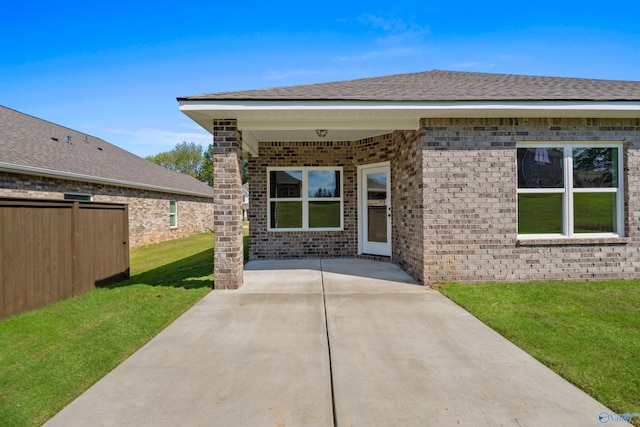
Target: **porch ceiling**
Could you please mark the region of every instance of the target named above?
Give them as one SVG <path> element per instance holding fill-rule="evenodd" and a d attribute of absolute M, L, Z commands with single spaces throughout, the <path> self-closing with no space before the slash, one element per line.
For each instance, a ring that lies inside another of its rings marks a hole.
<path fill-rule="evenodd" d="M 335 101 L 267 100 L 184 100 L 180 101 L 180 110 L 208 131 L 212 133 L 211 124 L 213 120 L 236 119 L 243 136 L 243 151 L 257 157 L 259 141 L 282 141 L 357 140 L 388 133 L 397 130 L 417 130 L 421 118 L 528 117 L 539 117 L 640 118 L 640 103 L 633 101 L 592 102 L 588 101 L 534 101 L 413 102 L 367 101 Z M 323 137 L 316 135 L 319 129 L 327 130 L 327 135 Z"/>

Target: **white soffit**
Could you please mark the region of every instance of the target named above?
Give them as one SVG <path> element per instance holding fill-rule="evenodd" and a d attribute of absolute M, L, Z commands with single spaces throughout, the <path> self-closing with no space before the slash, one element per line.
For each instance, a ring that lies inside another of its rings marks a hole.
<path fill-rule="evenodd" d="M 325 101 L 220 101 L 182 100 L 179 107 L 181 111 L 210 131 L 211 119 L 237 119 L 255 127 L 259 122 L 282 121 L 286 122 L 301 121 L 311 122 L 332 120 L 335 124 L 346 121 L 359 121 L 386 120 L 390 122 L 397 120 L 418 120 L 422 118 L 499 117 L 597 117 L 640 118 L 640 101 L 591 102 L 587 101 L 533 101 L 415 102 Z"/>
<path fill-rule="evenodd" d="M 237 119 L 239 128 L 243 133 L 243 141 L 248 152 L 257 156 L 258 141 L 275 141 L 356 140 L 400 130 L 417 130 L 420 118 L 490 118 L 494 117 L 515 118 L 531 117 L 578 118 L 640 118 L 640 101 L 630 101 L 593 102 L 587 101 L 456 101 L 438 102 L 310 101 L 181 100 L 179 109 L 210 133 L 213 119 Z M 329 132 L 325 138 L 316 137 L 315 129 L 325 129 Z"/>

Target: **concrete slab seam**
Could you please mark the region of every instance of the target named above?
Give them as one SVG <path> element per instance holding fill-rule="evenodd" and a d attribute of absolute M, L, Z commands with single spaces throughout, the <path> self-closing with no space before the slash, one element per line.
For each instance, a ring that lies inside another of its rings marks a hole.
<path fill-rule="evenodd" d="M 331 348 L 330 338 L 326 304 L 326 296 L 324 284 L 324 275 L 322 267 L 322 259 L 320 259 L 320 272 L 322 288 L 323 305 L 325 324 L 325 328 L 327 343 L 328 358 L 330 383 L 331 395 L 332 409 L 333 427 L 337 427 L 336 408 L 334 388 L 333 373 L 332 365 Z"/>

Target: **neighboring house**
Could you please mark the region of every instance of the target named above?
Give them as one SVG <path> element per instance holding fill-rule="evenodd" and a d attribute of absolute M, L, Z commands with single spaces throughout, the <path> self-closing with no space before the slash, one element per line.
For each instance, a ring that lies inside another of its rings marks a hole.
<path fill-rule="evenodd" d="M 246 183 L 242 185 L 242 220 L 244 221 L 248 221 L 249 198 L 249 185 L 250 184 Z"/>
<path fill-rule="evenodd" d="M 212 229 L 213 211 L 212 188 L 190 176 L 170 171 L 115 146 L 101 139 L 0 106 L 0 197 L 14 197 L 48 199 L 75 199 L 128 204 L 130 248 L 183 237 Z"/>
<path fill-rule="evenodd" d="M 447 281 L 521 281 L 535 279 L 596 279 L 612 277 L 640 277 L 640 82 L 434 71 L 329 83 L 179 97 L 180 110 L 214 135 L 215 274 L 217 287 L 236 287 L 242 283 L 242 245 L 236 212 L 241 205 L 239 156 L 249 156 L 251 205 L 250 212 L 250 259 L 364 256 L 392 260 L 425 284 Z"/>

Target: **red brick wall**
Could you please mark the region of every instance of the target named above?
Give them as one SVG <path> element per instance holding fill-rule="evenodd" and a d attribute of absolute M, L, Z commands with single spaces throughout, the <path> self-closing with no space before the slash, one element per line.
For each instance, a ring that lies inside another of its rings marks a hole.
<path fill-rule="evenodd" d="M 447 281 L 477 282 L 486 281 L 520 281 L 536 279 L 575 279 L 580 280 L 640 276 L 640 152 L 640 119 L 477 118 L 473 119 L 422 119 L 420 131 L 394 133 L 364 140 L 349 142 L 272 142 L 260 144 L 260 157 L 250 159 L 250 193 L 251 259 L 314 257 L 351 257 L 357 255 L 357 166 L 385 161 L 391 164 L 392 186 L 393 261 L 426 284 Z M 587 141 L 624 142 L 625 162 L 625 238 L 517 241 L 516 145 L 518 141 L 565 142 Z M 270 167 L 311 166 L 342 166 L 344 175 L 344 231 L 316 232 L 267 232 L 267 207 L 266 170 Z"/>
<path fill-rule="evenodd" d="M 357 210 L 356 183 L 357 175 L 354 157 L 354 148 L 351 142 L 330 141 L 324 142 L 278 142 L 260 143 L 259 150 L 261 156 L 249 159 L 250 179 L 249 183 L 250 199 L 249 213 L 250 235 L 250 259 L 304 258 L 309 257 L 354 257 L 357 253 Z M 267 231 L 267 167 L 324 166 L 343 166 L 344 231 Z"/>
<path fill-rule="evenodd" d="M 394 161 L 392 161 L 392 194 L 393 258 L 395 262 L 417 279 L 424 281 L 424 248 L 423 199 L 422 195 L 424 190 L 422 176 L 423 172 L 422 155 L 422 141 L 420 132 L 394 132 L 392 141 L 395 153 Z"/>
<path fill-rule="evenodd" d="M 214 288 L 219 289 L 235 289 L 243 284 L 243 248 L 242 225 L 242 166 L 241 137 L 237 129 L 237 122 L 233 120 L 213 121 L 214 147 L 214 210 L 213 214 L 214 224 Z"/>
<path fill-rule="evenodd" d="M 516 119 L 429 119 L 423 121 L 424 245 L 425 283 L 448 281 L 477 282 L 484 281 L 525 281 L 535 279 L 571 279 L 582 280 L 618 277 L 627 278 L 640 276 L 640 160 L 640 119 L 575 119 L 520 118 Z M 520 141 L 561 142 L 593 141 L 624 142 L 625 170 L 625 238 L 544 240 L 517 240 L 517 172 L 516 143 Z"/>
<path fill-rule="evenodd" d="M 285 142 L 268 142 L 259 144 L 259 157 L 249 159 L 250 180 L 249 184 L 250 198 L 249 220 L 250 224 L 250 259 L 322 257 L 354 257 L 358 255 L 357 206 L 357 166 L 389 161 L 391 165 L 392 202 L 394 215 L 392 221 L 392 259 L 417 278 L 422 278 L 422 245 L 420 239 L 422 226 L 421 167 L 421 141 L 419 132 L 397 132 L 357 141 Z M 344 231 L 301 231 L 291 232 L 267 231 L 267 167 L 305 167 L 330 167 L 335 166 L 343 168 L 343 201 Z"/>

